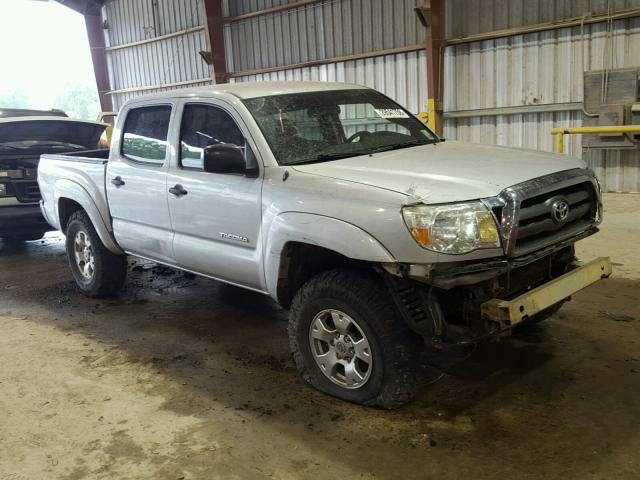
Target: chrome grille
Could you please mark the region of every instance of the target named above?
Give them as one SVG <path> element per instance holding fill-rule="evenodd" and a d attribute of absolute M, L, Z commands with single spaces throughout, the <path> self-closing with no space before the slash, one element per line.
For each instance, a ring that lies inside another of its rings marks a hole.
<path fill-rule="evenodd" d="M 600 221 L 600 196 L 593 172 L 581 169 L 574 169 L 534 179 L 511 187 L 502 192 L 499 197 L 487 202 L 500 224 L 505 252 L 510 256 L 522 255 L 565 240 L 589 230 L 595 231 L 595 227 Z"/>
<path fill-rule="evenodd" d="M 576 229 L 582 229 L 594 222 L 596 210 L 596 203 L 595 194 L 591 182 L 582 182 L 584 183 L 561 189 L 552 191 L 546 194 L 523 200 L 520 205 L 515 248 L 516 252 L 532 250 L 542 243 L 547 243 Z M 554 218 L 554 206 L 564 202 L 568 207 L 565 219 L 559 222 Z"/>

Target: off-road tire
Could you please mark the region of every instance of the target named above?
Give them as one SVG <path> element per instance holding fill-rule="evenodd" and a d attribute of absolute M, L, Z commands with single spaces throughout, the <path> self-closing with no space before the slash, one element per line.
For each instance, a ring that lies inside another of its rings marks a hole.
<path fill-rule="evenodd" d="M 126 279 L 127 267 L 127 260 L 125 255 L 118 255 L 113 253 L 106 248 L 100 239 L 90 219 L 85 211 L 80 210 L 73 213 L 68 221 L 66 229 L 66 249 L 70 268 L 76 284 L 81 293 L 89 297 L 102 298 L 111 296 L 121 289 Z M 74 239 L 79 230 L 84 231 L 91 241 L 95 267 L 93 277 L 89 281 L 83 276 L 76 262 L 74 254 Z"/>
<path fill-rule="evenodd" d="M 305 283 L 296 294 L 291 307 L 288 326 L 288 332 L 291 350 L 300 375 L 308 383 L 322 392 L 354 403 L 391 409 L 396 408 L 410 401 L 420 387 L 419 376 L 420 355 L 423 350 L 424 341 L 404 324 L 384 283 L 372 273 L 340 269 L 322 273 Z M 316 315 L 326 309 L 338 309 L 353 318 L 361 327 L 369 342 L 373 359 L 371 375 L 361 388 L 351 389 L 339 386 L 326 377 L 314 359 L 309 341 L 309 328 Z"/>

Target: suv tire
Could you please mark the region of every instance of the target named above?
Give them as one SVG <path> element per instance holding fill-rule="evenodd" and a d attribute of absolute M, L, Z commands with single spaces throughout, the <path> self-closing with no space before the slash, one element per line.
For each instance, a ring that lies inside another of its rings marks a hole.
<path fill-rule="evenodd" d="M 420 387 L 418 375 L 423 341 L 404 324 L 388 291 L 381 280 L 364 272 L 340 269 L 321 273 L 303 285 L 294 298 L 290 312 L 288 331 L 291 350 L 299 372 L 305 381 L 322 392 L 354 403 L 391 409 L 396 408 L 408 402 Z M 362 349 L 363 344 L 367 347 L 368 355 Z"/>
<path fill-rule="evenodd" d="M 126 255 L 118 255 L 111 252 L 104 246 L 86 212 L 80 210 L 73 213 L 69 219 L 66 230 L 66 249 L 71 271 L 77 286 L 81 293 L 89 297 L 100 298 L 111 296 L 121 289 L 126 278 L 127 268 Z"/>

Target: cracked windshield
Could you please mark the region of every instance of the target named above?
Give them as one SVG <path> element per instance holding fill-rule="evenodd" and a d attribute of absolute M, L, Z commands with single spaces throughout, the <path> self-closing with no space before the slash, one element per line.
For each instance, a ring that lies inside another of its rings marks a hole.
<path fill-rule="evenodd" d="M 402 107 L 378 92 L 362 89 L 349 89 L 262 97 L 250 99 L 244 102 L 256 120 L 280 165 L 289 165 L 322 162 L 433 143 L 440 141 L 427 127 Z"/>

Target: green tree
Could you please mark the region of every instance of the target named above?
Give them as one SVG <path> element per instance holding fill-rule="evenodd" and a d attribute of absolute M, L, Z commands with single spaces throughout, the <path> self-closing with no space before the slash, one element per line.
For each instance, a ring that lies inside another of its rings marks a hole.
<path fill-rule="evenodd" d="M 0 94 L 0 108 L 29 108 L 29 100 L 27 94 L 23 91 L 17 90 L 1 93 Z"/>
<path fill-rule="evenodd" d="M 74 82 L 66 83 L 63 93 L 57 96 L 54 100 L 54 108 L 60 109 L 66 112 L 69 117 L 91 120 L 95 119 L 100 111 L 99 100 L 97 90 L 94 86 L 86 83 Z"/>

